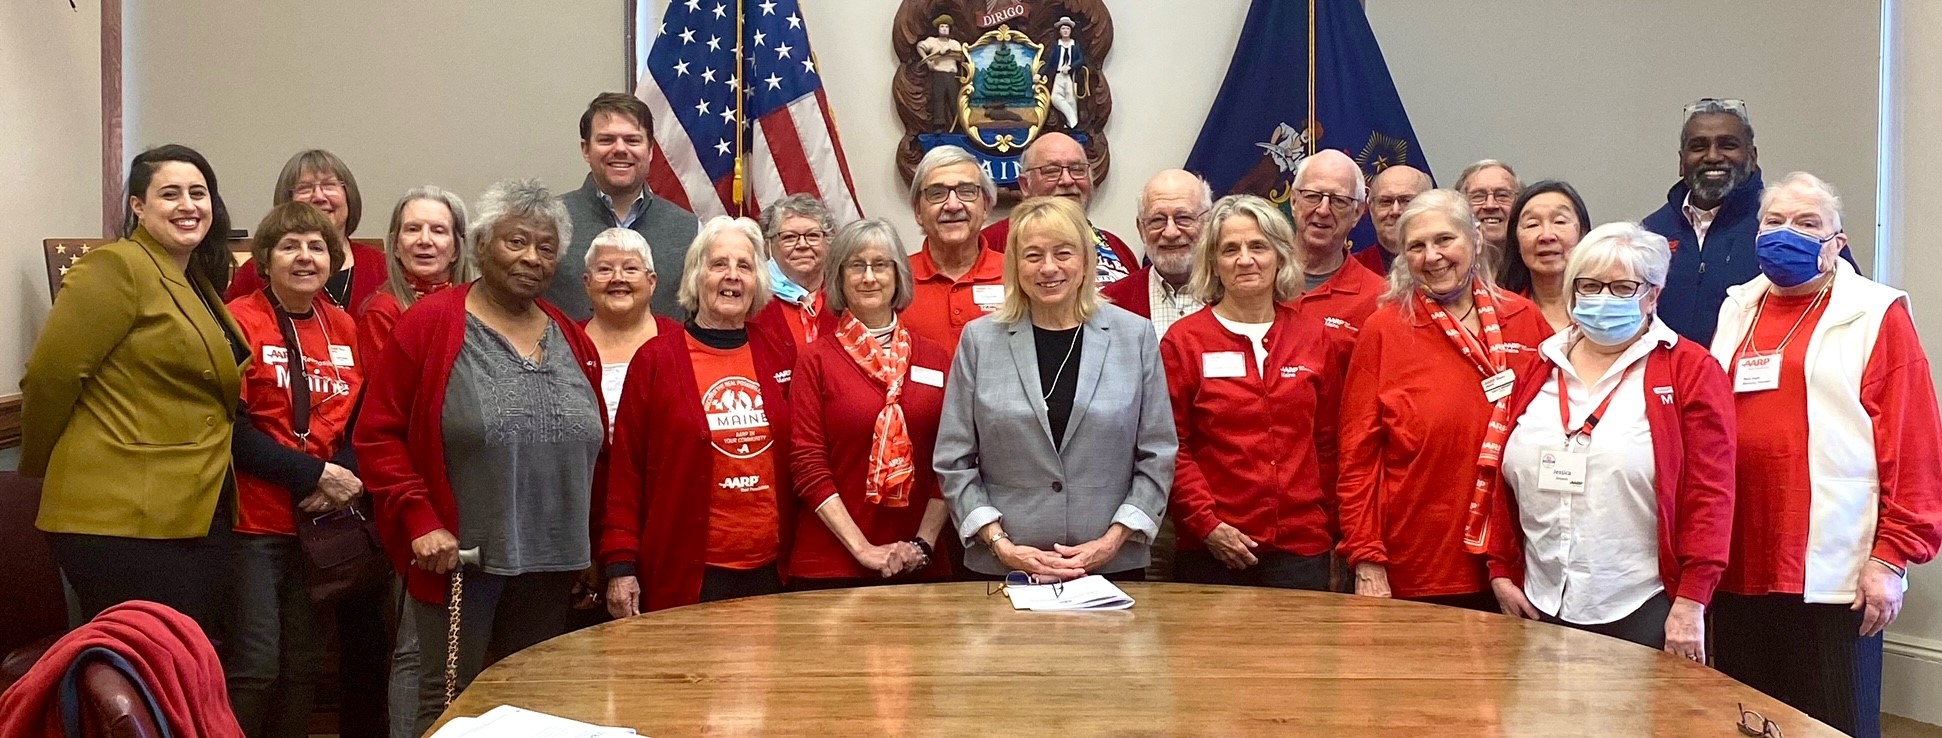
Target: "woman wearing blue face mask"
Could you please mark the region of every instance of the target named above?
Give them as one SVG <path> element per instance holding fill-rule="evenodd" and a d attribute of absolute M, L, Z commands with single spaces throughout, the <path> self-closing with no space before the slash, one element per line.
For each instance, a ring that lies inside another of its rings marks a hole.
<path fill-rule="evenodd" d="M 1836 255 L 1845 245 L 1838 194 L 1812 174 L 1794 172 L 1767 189 L 1762 196 L 1756 254 L 1763 276 L 1728 291 L 1711 351 L 1730 372 L 1738 418 L 1736 533 L 1715 616 L 1718 669 L 1849 734 L 1878 735 L 1883 630 L 1899 614 L 1907 566 L 1931 560 L 1942 542 L 1942 428 L 1928 362 L 1911 320 L 1906 293 L 1864 278 Z"/>
<path fill-rule="evenodd" d="M 1504 613 L 1617 637 L 1698 661 L 1704 658 L 1703 612 L 1726 565 L 1733 511 L 1734 425 L 1726 376 L 1703 346 L 1683 338 L 1652 315 L 1670 265 L 1668 241 L 1632 223 L 1612 223 L 1590 231 L 1573 252 L 1563 271 L 1572 325 L 1541 343 L 1537 357 L 1523 368 L 1510 406 L 1514 424 L 1506 443 L 1488 556 L 1492 588 Z"/>

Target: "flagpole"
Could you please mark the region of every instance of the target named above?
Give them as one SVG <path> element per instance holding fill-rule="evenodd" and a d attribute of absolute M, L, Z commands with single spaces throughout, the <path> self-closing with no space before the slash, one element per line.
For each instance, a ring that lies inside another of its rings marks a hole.
<path fill-rule="evenodd" d="M 735 153 L 732 184 L 732 195 L 737 216 L 747 215 L 744 168 L 745 160 L 744 141 L 746 126 L 744 102 L 747 98 L 745 71 L 744 45 L 745 0 L 736 0 L 737 29 L 734 79 L 736 83 L 734 91 L 736 110 L 735 132 Z"/>
<path fill-rule="evenodd" d="M 1304 139 L 1305 155 L 1315 155 L 1318 141 L 1316 110 L 1317 87 L 1315 66 L 1317 53 L 1315 13 L 1317 0 L 1307 0 L 1307 32 L 1306 36 L 1307 50 L 1307 112 L 1306 131 L 1308 135 Z"/>

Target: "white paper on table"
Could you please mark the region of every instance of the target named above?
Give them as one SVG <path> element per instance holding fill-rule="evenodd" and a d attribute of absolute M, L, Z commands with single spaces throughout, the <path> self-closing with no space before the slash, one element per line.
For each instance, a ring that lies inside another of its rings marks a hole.
<path fill-rule="evenodd" d="M 1090 575 L 1059 585 L 1030 585 L 1006 586 L 1005 591 L 1015 610 L 1050 611 L 1094 610 L 1122 610 L 1132 608 L 1134 600 L 1110 581 L 1099 575 Z"/>
<path fill-rule="evenodd" d="M 628 728 L 600 726 L 503 704 L 477 717 L 457 717 L 432 734 L 432 738 L 613 738 L 636 735 L 636 731 Z"/>

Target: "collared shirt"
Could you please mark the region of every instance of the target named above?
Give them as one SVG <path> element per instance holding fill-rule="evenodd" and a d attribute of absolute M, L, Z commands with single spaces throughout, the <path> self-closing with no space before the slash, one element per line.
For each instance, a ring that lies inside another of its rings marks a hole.
<path fill-rule="evenodd" d="M 630 206 L 625 217 L 619 219 L 613 224 L 617 227 L 632 228 L 644 212 L 647 204 L 646 195 L 647 189 L 643 187 Z M 605 212 L 610 215 L 614 212 L 614 200 L 603 191 L 596 189 L 595 195 L 605 208 Z"/>
<path fill-rule="evenodd" d="M 1567 357 L 1568 342 L 1579 335 L 1575 329 L 1553 335 L 1540 345 L 1545 383 L 1516 424 L 1504 447 L 1503 468 L 1510 493 L 1515 493 L 1524 540 L 1526 567 L 1525 593 L 1535 608 L 1571 623 L 1593 625 L 1621 620 L 1664 589 L 1659 570 L 1657 470 L 1644 396 L 1644 365 L 1652 349 L 1677 343 L 1678 335 L 1656 319 L 1642 338 L 1631 345 L 1596 382 L 1586 386 Z M 1584 489 L 1568 493 L 1541 489 L 1541 457 L 1567 448 L 1567 421 L 1561 417 L 1557 398 L 1560 373 L 1567 384 L 1571 431 L 1576 431 L 1608 395 L 1612 398 L 1590 441 L 1573 441 L 1569 450 L 1587 454 Z"/>
<path fill-rule="evenodd" d="M 1170 326 L 1179 320 L 1204 308 L 1204 304 L 1189 294 L 1185 285 L 1176 288 L 1166 282 L 1156 269 L 1148 269 L 1149 276 L 1150 320 L 1158 337 L 1164 337 Z"/>
<path fill-rule="evenodd" d="M 942 345 L 953 355 L 965 325 L 978 318 L 997 311 L 1003 305 L 1004 293 L 1003 255 L 981 245 L 976 259 L 969 271 L 955 280 L 940 272 L 932 258 L 928 240 L 921 251 L 910 257 L 913 285 L 913 302 L 900 316 L 908 329 Z"/>
<path fill-rule="evenodd" d="M 1721 210 L 1721 206 L 1703 210 L 1692 205 L 1689 193 L 1681 207 L 1682 212 L 1693 228 L 1695 234 L 1698 247 L 1703 249 L 1704 243 L 1708 230 L 1718 216 Z"/>

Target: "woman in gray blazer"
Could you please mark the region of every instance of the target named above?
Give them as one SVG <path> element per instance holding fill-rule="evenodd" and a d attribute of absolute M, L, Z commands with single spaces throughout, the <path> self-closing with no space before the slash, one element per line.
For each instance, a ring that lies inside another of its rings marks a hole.
<path fill-rule="evenodd" d="M 1066 579 L 1095 573 L 1121 580 L 1143 580 L 1152 539 L 1165 512 L 1178 444 L 1156 337 L 1147 320 L 1098 299 L 1095 274 L 1099 243 L 1082 210 L 1070 198 L 1046 197 L 1027 200 L 1015 208 L 1005 256 L 1005 299 L 1001 309 L 966 326 L 951 369 L 934 459 L 937 476 L 966 549 L 965 567 L 983 575 L 1002 576 L 1012 571 Z"/>

